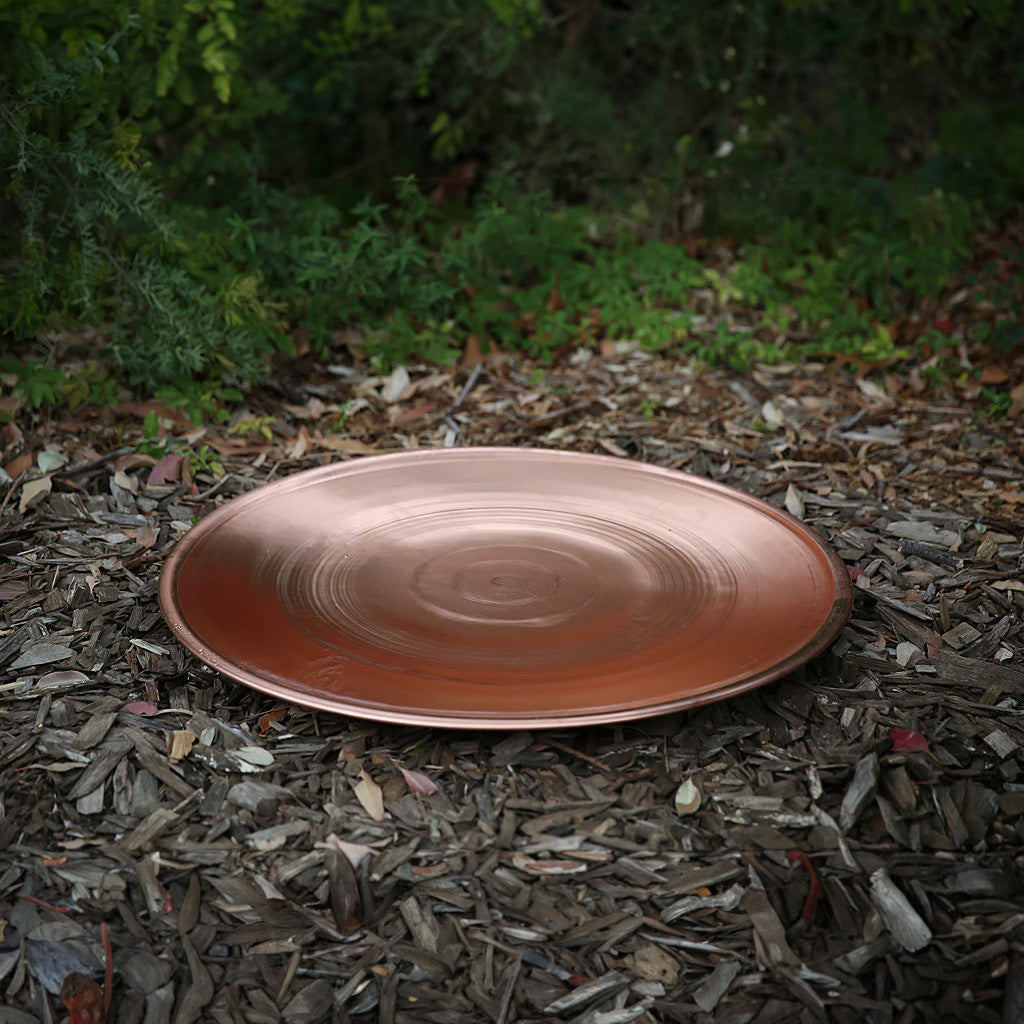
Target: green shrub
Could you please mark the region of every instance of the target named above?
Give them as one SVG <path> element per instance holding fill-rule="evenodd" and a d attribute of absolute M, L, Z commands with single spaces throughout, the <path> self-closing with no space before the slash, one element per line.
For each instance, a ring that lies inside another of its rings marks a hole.
<path fill-rule="evenodd" d="M 211 290 L 188 268 L 187 253 L 197 249 L 196 239 L 185 238 L 154 183 L 137 166 L 138 153 L 120 148 L 123 138 L 90 118 L 90 98 L 106 68 L 117 62 L 120 33 L 102 44 L 88 37 L 81 42 L 81 55 L 50 59 L 37 48 L 31 61 L 39 77 L 21 85 L 0 76 L 0 157 L 7 176 L 4 192 L 8 206 L 1 233 L 10 257 L 0 264 L 0 323 L 14 336 L 31 337 L 54 327 L 85 323 L 98 326 L 109 340 L 110 354 L 130 380 L 148 385 L 194 374 L 211 366 L 243 376 L 257 374 L 271 333 L 261 310 L 239 312 L 230 289 Z"/>
<path fill-rule="evenodd" d="M 879 327 L 907 301 L 937 295 L 948 284 L 981 217 L 1024 199 L 1024 7 L 1011 0 L 826 3 L 822 0 L 729 0 L 725 3 L 504 0 L 344 0 L 172 0 L 134 5 L 124 0 L 10 0 L 0 8 L 6 51 L 0 81 L 0 328 L 21 343 L 74 323 L 95 326 L 127 380 L 172 388 L 199 409 L 211 379 L 237 381 L 263 373 L 270 355 L 300 327 L 324 351 L 339 328 L 361 325 L 371 353 L 391 362 L 416 354 L 449 360 L 470 334 L 539 356 L 600 336 L 635 338 L 652 349 L 686 344 L 737 362 L 773 355 L 759 340 L 716 323 L 694 335 L 687 301 L 694 287 L 726 288 L 770 322 L 833 351 L 885 350 Z M 726 279 L 711 280 L 669 240 L 697 230 L 734 234 L 749 256 Z M 469 204 L 441 210 L 426 198 L 436 187 L 442 208 L 453 160 L 476 166 Z M 1015 344 L 1012 316 L 991 324 L 993 345 Z"/>

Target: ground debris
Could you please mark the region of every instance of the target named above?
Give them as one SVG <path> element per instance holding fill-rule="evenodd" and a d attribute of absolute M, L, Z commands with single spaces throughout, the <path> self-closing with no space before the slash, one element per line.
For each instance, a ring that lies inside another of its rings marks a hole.
<path fill-rule="evenodd" d="M 55 1019 L 63 970 L 103 977 L 99 924 L 107 921 L 115 959 L 111 1020 L 165 1024 L 194 1021 L 387 1022 L 717 1022 L 1015 1020 L 1021 1015 L 1024 909 L 1019 852 L 1024 835 L 1024 597 L 1019 496 L 1023 479 L 1020 427 L 981 420 L 969 404 L 934 397 L 891 374 L 868 389 L 852 387 L 824 365 L 758 367 L 738 376 L 625 345 L 578 353 L 549 368 L 492 359 L 471 372 L 412 364 L 381 379 L 358 367 L 283 382 L 250 399 L 274 423 L 273 440 L 258 445 L 210 426 L 194 441 L 220 453 L 225 473 L 188 478 L 150 463 L 102 459 L 126 433 L 101 420 L 4 433 L 4 463 L 49 443 L 75 471 L 13 496 L 0 513 L 0 968 L 11 1020 Z M 693 472 L 755 494 L 797 515 L 836 546 L 856 585 L 854 615 L 830 651 L 776 684 L 693 712 L 615 726 L 485 735 L 374 724 L 319 714 L 245 690 L 190 658 L 159 616 L 156 581 L 164 558 L 197 517 L 270 478 L 343 458 L 457 443 L 531 445 L 606 453 Z"/>

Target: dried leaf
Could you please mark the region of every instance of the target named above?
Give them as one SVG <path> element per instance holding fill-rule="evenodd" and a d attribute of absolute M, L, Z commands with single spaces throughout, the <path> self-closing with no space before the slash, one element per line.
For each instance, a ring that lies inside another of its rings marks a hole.
<path fill-rule="evenodd" d="M 66 456 L 60 452 L 47 449 L 40 451 L 37 457 L 37 465 L 40 471 L 45 474 L 52 474 L 64 466 L 67 460 Z"/>
<path fill-rule="evenodd" d="M 898 728 L 889 729 L 889 735 L 893 742 L 892 753 L 929 752 L 929 746 L 925 737 L 915 731 Z"/>
<path fill-rule="evenodd" d="M 996 385 L 1005 383 L 1009 378 L 1009 376 L 1004 368 L 996 364 L 987 364 L 982 368 L 980 380 L 982 384 L 989 385 Z"/>
<path fill-rule="evenodd" d="M 1017 418 L 1024 410 L 1024 382 L 1012 388 L 1009 393 L 1011 399 L 1011 403 L 1007 413 L 1008 418 Z"/>
<path fill-rule="evenodd" d="M 178 1005 L 177 1011 L 173 1019 L 173 1024 L 192 1024 L 202 1016 L 204 1009 L 214 997 L 214 986 L 212 978 L 187 935 L 182 935 L 180 939 L 187 959 L 191 980 Z"/>
<path fill-rule="evenodd" d="M 478 336 L 474 331 L 467 336 L 464 346 L 463 352 L 459 364 L 462 369 L 472 369 L 483 361 L 483 355 Z"/>
<path fill-rule="evenodd" d="M 382 821 L 385 816 L 383 794 L 381 789 L 368 774 L 364 768 L 360 773 L 360 780 L 353 785 L 353 792 L 360 803 L 374 821 Z"/>
<path fill-rule="evenodd" d="M 121 470 L 117 470 L 113 476 L 113 481 L 116 486 L 122 488 L 132 494 L 137 494 L 139 485 L 138 479 Z"/>
<path fill-rule="evenodd" d="M 785 424 L 785 418 L 778 406 L 773 401 L 769 400 L 764 402 L 761 408 L 761 416 L 767 426 L 773 429 L 777 429 Z"/>
<path fill-rule="evenodd" d="M 15 479 L 32 467 L 34 460 L 34 456 L 32 452 L 25 452 L 5 465 L 3 469 L 9 478 Z"/>
<path fill-rule="evenodd" d="M 122 705 L 121 710 L 134 714 L 142 716 L 150 716 L 158 713 L 158 708 L 154 705 L 145 701 L 136 701 Z"/>
<path fill-rule="evenodd" d="M 273 724 L 281 721 L 287 712 L 286 708 L 282 706 L 265 713 L 259 717 L 257 725 L 260 732 L 265 735 L 271 730 Z"/>
<path fill-rule="evenodd" d="M 403 768 L 400 769 L 405 780 L 412 792 L 419 794 L 430 795 L 438 792 L 438 787 L 429 777 L 420 772 Z"/>
<path fill-rule="evenodd" d="M 512 859 L 512 865 L 531 874 L 542 875 L 557 875 L 574 874 L 587 870 L 590 865 L 576 860 L 535 860 L 522 853 L 515 853 Z"/>
<path fill-rule="evenodd" d="M 69 1011 L 69 1024 L 104 1024 L 106 1017 L 104 1011 L 102 990 L 90 977 L 78 972 L 72 972 L 65 977 L 60 990 L 60 998 Z"/>
<path fill-rule="evenodd" d="M 378 448 L 355 439 L 330 436 L 313 438 L 316 445 L 345 455 L 372 455 L 380 453 Z"/>
<path fill-rule="evenodd" d="M 310 436 L 304 425 L 299 430 L 297 435 L 287 449 L 287 457 L 291 459 L 300 459 L 307 452 L 310 442 Z"/>
<path fill-rule="evenodd" d="M 286 1004 L 281 1012 L 283 1020 L 288 1024 L 317 1024 L 330 1018 L 330 1012 L 334 997 L 331 983 L 326 979 L 321 978 L 313 981 L 305 986 Z"/>
<path fill-rule="evenodd" d="M 183 459 L 181 455 L 169 452 L 164 455 L 153 467 L 147 479 L 147 486 L 157 486 L 181 481 Z"/>
<path fill-rule="evenodd" d="M 325 864 L 328 874 L 330 902 L 332 914 L 337 929 L 342 932 L 347 932 L 358 926 L 362 912 L 359 888 L 352 864 L 348 857 L 337 849 L 326 849 Z"/>
<path fill-rule="evenodd" d="M 787 489 L 785 500 L 785 505 L 788 512 L 794 517 L 803 520 L 805 513 L 805 507 L 803 495 L 797 487 L 791 482 Z"/>
<path fill-rule="evenodd" d="M 362 844 L 350 843 L 341 839 L 336 834 L 332 833 L 321 842 L 315 844 L 316 848 L 335 850 L 345 855 L 353 867 L 357 867 L 366 857 L 373 856 L 376 852 L 372 847 Z"/>
<path fill-rule="evenodd" d="M 274 757 L 271 752 L 262 747 L 254 746 L 244 746 L 228 752 L 239 762 L 240 766 L 244 765 L 243 770 L 256 770 L 273 765 Z"/>
<path fill-rule="evenodd" d="M 681 782 L 675 793 L 675 811 L 681 816 L 692 814 L 700 807 L 702 798 L 700 791 L 694 782 L 688 778 Z"/>
<path fill-rule="evenodd" d="M 410 384 L 411 378 L 405 366 L 397 365 L 388 379 L 381 388 L 380 397 L 387 404 L 394 404 Z"/>
<path fill-rule="evenodd" d="M 23 514 L 50 493 L 52 487 L 50 477 L 46 476 L 26 482 L 22 488 L 18 511 Z"/>
<path fill-rule="evenodd" d="M 88 676 L 84 673 L 77 670 L 59 670 L 47 673 L 40 677 L 36 684 L 37 688 L 47 688 L 73 685 L 88 682 Z"/>

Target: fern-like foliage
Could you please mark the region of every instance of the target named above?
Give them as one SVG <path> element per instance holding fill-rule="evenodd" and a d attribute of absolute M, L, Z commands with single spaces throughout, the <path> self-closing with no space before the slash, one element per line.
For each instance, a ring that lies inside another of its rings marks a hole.
<path fill-rule="evenodd" d="M 272 336 L 272 324 L 261 310 L 244 317 L 226 309 L 220 294 L 187 268 L 191 241 L 144 170 L 119 150 L 111 132 L 89 117 L 82 98 L 116 56 L 117 36 L 105 42 L 87 41 L 80 58 L 32 53 L 36 77 L 29 88 L 0 71 L 0 164 L 4 178 L 0 210 L 0 241 L 6 256 L 0 264 L 0 327 L 7 336 L 32 340 L 44 332 L 83 323 L 98 325 L 110 341 L 110 351 L 128 379 L 149 386 L 215 369 L 246 377 L 259 373 Z M 75 123 L 65 128 L 61 115 L 66 108 L 75 112 Z"/>

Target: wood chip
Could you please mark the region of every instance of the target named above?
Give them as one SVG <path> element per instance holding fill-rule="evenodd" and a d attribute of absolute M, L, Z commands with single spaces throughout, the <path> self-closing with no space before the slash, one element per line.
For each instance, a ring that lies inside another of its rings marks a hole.
<path fill-rule="evenodd" d="M 41 642 L 30 647 L 10 664 L 9 669 L 15 671 L 65 660 L 72 657 L 74 653 L 69 647 L 61 644 L 46 642 Z"/>
<path fill-rule="evenodd" d="M 887 928 L 900 946 L 908 952 L 916 952 L 931 942 L 932 932 L 882 867 L 872 872 L 870 878 L 871 898 Z"/>
<path fill-rule="evenodd" d="M 1014 754 L 1019 748 L 1019 744 L 1009 736 L 1006 732 L 999 730 L 994 730 L 983 737 L 983 741 L 994 751 L 1002 761 Z"/>
<path fill-rule="evenodd" d="M 844 833 L 848 833 L 856 822 L 865 808 L 874 798 L 878 787 L 880 767 L 877 755 L 872 753 L 857 761 L 853 778 L 844 795 L 839 818 L 839 827 Z"/>
<path fill-rule="evenodd" d="M 711 1013 L 725 994 L 741 969 L 741 965 L 734 961 L 724 961 L 719 963 L 704 983 L 693 992 L 693 1000 L 706 1013 Z"/>
<path fill-rule="evenodd" d="M 943 641 L 951 647 L 958 650 L 978 639 L 982 635 L 980 631 L 967 622 L 961 622 L 941 635 Z"/>
<path fill-rule="evenodd" d="M 600 977 L 583 983 L 573 991 L 551 1002 L 542 1009 L 545 1014 L 560 1014 L 574 1010 L 610 993 L 624 989 L 629 983 L 628 977 L 620 972 L 612 971 Z"/>
<path fill-rule="evenodd" d="M 772 906 L 764 889 L 751 886 L 742 899 L 742 907 L 749 916 L 754 929 L 755 949 L 758 961 L 762 968 L 767 970 L 782 964 L 796 965 L 799 961 L 787 942 L 785 929 L 776 911 Z"/>

